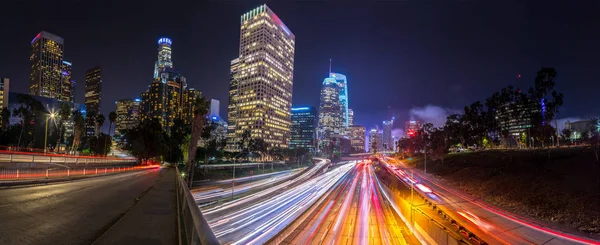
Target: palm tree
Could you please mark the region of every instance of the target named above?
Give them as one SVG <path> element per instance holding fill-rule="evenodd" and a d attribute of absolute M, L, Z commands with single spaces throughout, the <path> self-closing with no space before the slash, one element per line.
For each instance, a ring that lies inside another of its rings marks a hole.
<path fill-rule="evenodd" d="M 65 130 L 66 132 L 64 123 L 70 118 L 71 114 L 71 108 L 68 103 L 64 102 L 63 101 L 60 105 L 58 113 L 59 119 L 59 131 L 60 129 L 57 145 L 58 145 L 63 141 Z"/>
<path fill-rule="evenodd" d="M 95 119 L 96 121 L 96 135 L 98 136 L 100 133 L 101 128 L 103 125 L 105 121 L 105 116 L 102 114 L 98 114 Z"/>
<path fill-rule="evenodd" d="M 112 125 L 115 123 L 117 116 L 116 112 L 114 111 L 113 111 L 109 113 L 109 129 L 108 134 L 110 135 Z M 114 136 L 114 131 L 113 134 Z"/>
<path fill-rule="evenodd" d="M 208 112 L 209 108 L 209 101 L 202 95 L 196 97 L 194 108 L 194 117 L 192 122 L 192 126 L 189 146 L 188 151 L 188 158 L 186 161 L 187 166 L 185 171 L 188 175 L 189 181 L 188 183 L 191 185 L 193 178 L 194 164 L 194 160 L 196 156 L 197 143 L 200 138 L 202 134 L 205 123 L 206 116 Z"/>
<path fill-rule="evenodd" d="M 4 109 L 3 107 L 0 113 L 1 122 L 1 126 L 2 130 L 0 131 L 5 132 L 8 128 L 9 124 L 10 114 L 11 114 L 9 109 L 5 107 Z"/>
<path fill-rule="evenodd" d="M 76 150 L 79 146 L 81 141 L 81 137 L 84 131 L 85 127 L 85 120 L 81 112 L 75 110 L 73 111 L 74 131 L 74 135 L 71 150 L 72 151 Z"/>

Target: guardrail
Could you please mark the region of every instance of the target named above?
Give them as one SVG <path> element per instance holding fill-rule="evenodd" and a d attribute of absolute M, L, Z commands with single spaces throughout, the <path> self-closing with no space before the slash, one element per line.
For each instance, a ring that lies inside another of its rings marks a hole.
<path fill-rule="evenodd" d="M 41 179 L 64 178 L 99 175 L 106 174 L 139 170 L 151 168 L 155 168 L 158 166 L 119 166 L 117 167 L 101 167 L 99 168 L 91 167 L 75 169 L 4 169 L 0 170 L 0 180 L 32 180 Z"/>
<path fill-rule="evenodd" d="M 82 156 L 74 156 L 54 154 L 33 153 L 21 152 L 17 153 L 7 152 L 0 152 L 0 162 L 17 163 L 61 163 L 66 164 L 70 163 L 75 164 L 87 164 L 110 163 L 117 163 L 136 162 L 136 158 L 116 158 L 104 157 Z"/>
<path fill-rule="evenodd" d="M 202 245 L 218 245 L 219 243 L 201 212 L 186 184 L 178 168 L 177 169 L 176 179 L 177 191 L 176 190 L 177 198 L 178 225 L 179 231 L 179 244 Z"/>

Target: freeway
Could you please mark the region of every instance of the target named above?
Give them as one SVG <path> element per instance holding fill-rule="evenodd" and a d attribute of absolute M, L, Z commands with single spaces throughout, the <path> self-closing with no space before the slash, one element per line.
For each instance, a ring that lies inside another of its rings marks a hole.
<path fill-rule="evenodd" d="M 318 206 L 314 208 L 310 215 L 289 234 L 280 244 L 402 244 L 418 244 L 415 238 L 411 236 L 408 229 L 384 200 L 375 182 L 373 167 L 369 164 L 361 162 L 338 184 L 325 196 Z"/>
<path fill-rule="evenodd" d="M 159 169 L 153 169 L 138 172 L 126 173 L 57 184 L 0 189 L 0 240 L 0 244 L 16 244 L 20 245 L 35 244 L 91 244 L 105 232 L 136 203 L 136 199 L 142 197 L 166 172 Z"/>
<path fill-rule="evenodd" d="M 309 170 L 293 180 L 287 181 L 275 187 L 237 199 L 232 202 L 214 207 L 204 209 L 203 212 L 211 228 L 221 243 L 242 244 L 263 244 L 297 218 L 301 213 L 307 209 L 353 168 L 354 162 L 339 166 L 327 172 L 318 174 L 319 169 L 326 163 L 322 162 L 315 167 L 317 176 L 311 177 L 314 173 L 304 176 Z"/>
<path fill-rule="evenodd" d="M 490 244 L 544 244 L 548 245 L 553 244 L 600 244 L 600 242 L 550 229 L 537 224 L 496 208 L 484 203 L 480 200 L 457 191 L 441 184 L 416 170 L 415 169 L 413 181 L 420 184 L 420 188 L 414 190 L 428 197 L 442 210 L 448 211 L 466 226 L 474 226 L 479 232 L 486 242 Z M 399 169 L 403 169 L 405 173 L 412 169 L 408 167 L 401 162 L 396 160 L 389 161 Z M 385 166 L 387 165 L 385 160 L 381 159 Z"/>
<path fill-rule="evenodd" d="M 191 190 L 192 195 L 198 204 L 214 201 L 224 197 L 230 197 L 257 190 L 274 185 L 280 182 L 288 180 L 305 169 L 304 167 L 299 169 L 282 171 L 280 172 L 270 173 L 256 176 L 239 178 L 235 179 L 235 186 L 232 187 L 232 179 L 213 182 L 211 185 L 205 187 L 201 187 Z"/>

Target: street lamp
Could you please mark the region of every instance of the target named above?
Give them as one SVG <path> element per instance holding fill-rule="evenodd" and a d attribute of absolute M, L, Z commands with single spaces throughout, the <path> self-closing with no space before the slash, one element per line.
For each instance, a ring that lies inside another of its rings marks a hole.
<path fill-rule="evenodd" d="M 54 113 L 50 113 L 48 117 L 46 119 L 45 124 L 46 122 L 45 130 L 44 153 L 44 155 L 47 151 L 47 145 L 48 129 L 48 123 L 49 119 L 54 119 L 55 115 Z"/>

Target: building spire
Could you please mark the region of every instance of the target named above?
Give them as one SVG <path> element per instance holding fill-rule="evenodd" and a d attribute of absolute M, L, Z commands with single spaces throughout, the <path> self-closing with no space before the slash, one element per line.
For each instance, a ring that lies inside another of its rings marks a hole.
<path fill-rule="evenodd" d="M 329 68 L 329 72 L 328 76 L 331 76 L 331 66 L 332 60 L 330 57 Z"/>

